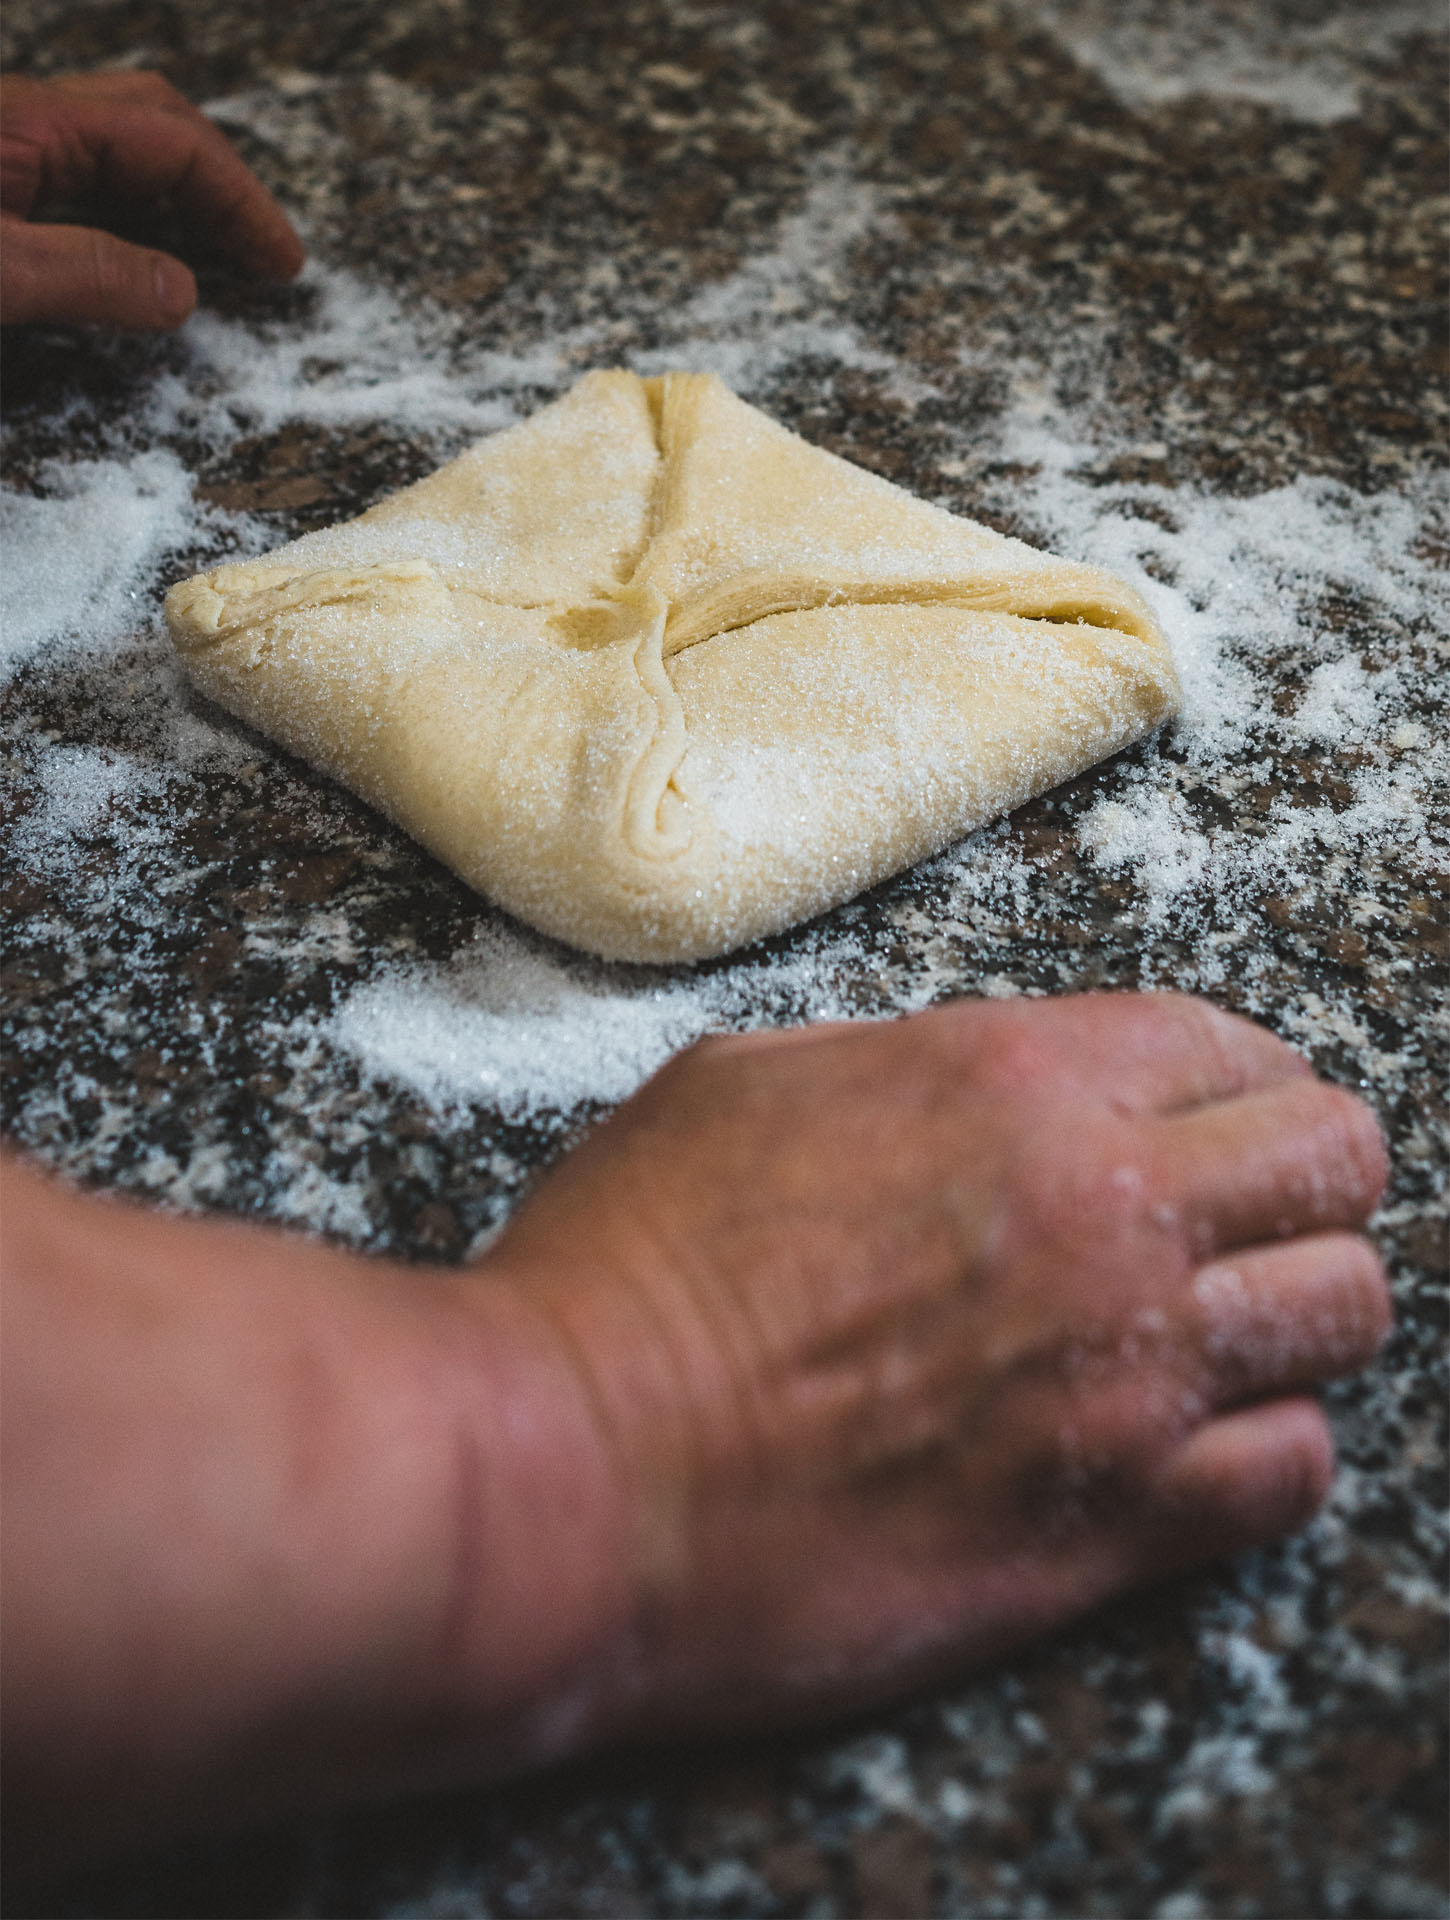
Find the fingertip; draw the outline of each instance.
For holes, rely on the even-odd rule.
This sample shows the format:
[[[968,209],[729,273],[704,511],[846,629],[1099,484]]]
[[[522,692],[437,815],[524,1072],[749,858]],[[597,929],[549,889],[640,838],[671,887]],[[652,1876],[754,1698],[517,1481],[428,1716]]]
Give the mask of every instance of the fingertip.
[[[1388,1273],[1378,1249],[1364,1235],[1344,1234],[1323,1237],[1322,1243],[1337,1254],[1338,1288],[1341,1300],[1340,1315],[1348,1365],[1365,1364],[1383,1349],[1394,1329],[1394,1305]]]
[[[166,254],[128,243],[101,229],[16,221],[13,231],[7,225],[6,272],[0,313],[7,322],[86,324],[129,331],[158,331],[178,326],[192,311],[196,298],[195,281],[185,265]]]
[[[1328,1419],[1317,1399],[1303,1395],[1245,1411],[1245,1430],[1234,1436],[1244,1476],[1239,1495],[1242,1513],[1262,1539],[1269,1540],[1294,1533],[1309,1522],[1327,1499],[1337,1470],[1336,1450]]]
[[[250,228],[238,236],[232,247],[232,258],[241,266],[260,277],[277,282],[291,281],[300,273],[306,261],[305,247],[297,233],[275,202],[270,202],[264,217],[255,218]]]
[[[1201,1561],[1269,1543],[1298,1531],[1316,1514],[1332,1486],[1336,1463],[1333,1439],[1324,1411],[1313,1398],[1295,1396],[1254,1405],[1217,1418],[1198,1430],[1173,1456],[1158,1484],[1164,1511],[1181,1532],[1187,1561]]]
[[[160,329],[167,330],[180,326],[191,314],[196,305],[197,291],[194,276],[183,263],[169,255],[159,253],[153,256],[152,278],[155,300],[156,324]]]
[[[1376,1355],[1388,1345],[1396,1330],[1397,1310],[1390,1276],[1384,1260],[1376,1247],[1366,1241],[1371,1269],[1369,1285]]]
[[[1389,1182],[1391,1168],[1386,1134],[1378,1115],[1366,1101],[1345,1091],[1345,1098],[1352,1104],[1354,1143],[1352,1153],[1363,1179],[1365,1218],[1380,1204]]]
[[[271,270],[275,278],[284,281],[292,281],[301,272],[306,262],[306,252],[300,237],[290,223],[284,220],[274,254],[274,264]]]

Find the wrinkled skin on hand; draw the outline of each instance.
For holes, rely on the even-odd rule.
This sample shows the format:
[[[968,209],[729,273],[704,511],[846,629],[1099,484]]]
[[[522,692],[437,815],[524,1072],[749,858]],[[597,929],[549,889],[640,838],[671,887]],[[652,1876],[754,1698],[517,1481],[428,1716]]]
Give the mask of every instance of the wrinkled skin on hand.
[[[0,80],[0,239],[4,270],[0,285],[0,322],[85,322],[116,329],[163,330],[180,325],[194,308],[197,287],[189,268],[168,253],[122,240],[101,227],[51,222],[35,217],[56,203],[173,207],[190,233],[220,250],[244,270],[266,278],[291,279],[303,265],[302,244],[279,206],[218,129],[165,80],[155,73],[125,70],[72,75],[44,81],[13,75]]]
[[[234,1224],[187,1220],[76,1195],[19,1167],[5,1171],[4,1718],[8,1842],[51,1853],[423,1785],[479,1780],[612,1740],[777,1724],[846,1710],[999,1654],[1132,1585],[1294,1530],[1325,1495],[1334,1457],[1312,1387],[1371,1358],[1389,1325],[1385,1278],[1362,1227],[1385,1179],[1384,1153],[1371,1115],[1262,1030],[1175,995],[952,1004],[909,1020],[710,1040],[674,1061],[544,1180],[478,1266],[428,1272]]]
[[[1356,1233],[1379,1197],[1386,1167],[1376,1125],[1357,1100],[1314,1079],[1298,1055],[1260,1029],[1175,995],[956,1005],[896,1025],[835,1027],[706,1043],[676,1060],[561,1167],[519,1214],[496,1251],[572,1350],[634,1523],[635,1613],[600,1705],[606,1728],[733,1726],[846,1707],[1001,1652],[1129,1586],[1293,1531],[1324,1498],[1334,1467],[1328,1424],[1307,1389],[1370,1358],[1388,1331],[1387,1293],[1377,1255]]]

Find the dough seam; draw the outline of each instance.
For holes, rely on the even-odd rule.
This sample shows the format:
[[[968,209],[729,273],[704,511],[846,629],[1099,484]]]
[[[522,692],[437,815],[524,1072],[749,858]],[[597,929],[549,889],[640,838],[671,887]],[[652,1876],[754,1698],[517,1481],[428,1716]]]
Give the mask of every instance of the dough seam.
[[[646,696],[654,702],[657,728],[640,757],[629,780],[625,817],[625,838],[632,852],[651,860],[673,858],[689,850],[693,840],[684,794],[677,785],[679,770],[690,743],[679,696],[664,664],[663,643],[669,604],[656,588],[641,590],[653,603],[649,621],[634,650],[633,665]],[[675,821],[663,817],[672,786],[676,796]]]

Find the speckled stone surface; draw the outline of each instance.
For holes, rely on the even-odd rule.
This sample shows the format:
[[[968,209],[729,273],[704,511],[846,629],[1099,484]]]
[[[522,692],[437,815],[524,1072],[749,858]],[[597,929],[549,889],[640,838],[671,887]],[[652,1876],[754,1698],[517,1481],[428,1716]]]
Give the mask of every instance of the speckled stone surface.
[[[1443,451],[1443,39],[1437,6],[1030,4],[624,4],[472,7],[460,0],[10,1],[3,58],[36,74],[111,60],[157,67],[217,112],[307,226],[314,251],[423,314],[438,352],[484,335],[518,367],[541,341],[554,355],[527,404],[555,390],[561,368],[649,358],[713,287],[776,307],[776,349],[735,368],[749,397],[813,438],[942,503],[1032,538],[1020,459],[1004,457],[991,428],[1026,365],[1105,429],[1077,484],[1248,498],[1307,474],[1364,497],[1419,480]],[[853,1726],[786,1742],[610,1761],[543,1781],[283,1828],[24,1893],[27,1906],[67,1914],[791,1915],[1442,1916],[1446,1900],[1444,1434],[1446,1021],[1450,928],[1443,831],[1407,862],[1364,853],[1296,891],[1265,884],[1220,925],[1154,924],[1126,878],[1084,858],[1078,824],[1134,763],[1133,754],[1020,811],[1007,830],[1019,883],[966,909],[937,862],[843,909],[855,960],[834,984],[846,1004],[884,1011],[948,994],[1177,983],[1254,1012],[1376,1103],[1392,1139],[1396,1180],[1380,1223],[1402,1318],[1380,1368],[1329,1393],[1345,1470],[1326,1515],[1291,1545],[1118,1606],[1000,1669]],[[5,1132],[77,1178],[222,1210],[314,1220],[347,1240],[432,1259],[457,1259],[589,1115],[439,1114],[332,1053],[278,1044],[387,956],[446,958],[489,910],[365,809],[256,742],[134,867],[151,912],[118,914],[102,836],[49,875],[12,854],[5,868]],[[451,450],[389,415],[336,425],[317,419],[170,444],[218,510],[262,515],[278,539],[357,510]],[[7,344],[7,483],[43,489],[46,459],[86,449],[175,349],[44,331]],[[36,807],[27,739],[123,747],[156,655],[140,645],[103,688],[82,668],[36,660],[7,696],[7,813]],[[1196,821],[1267,819],[1276,804],[1345,805],[1354,759],[1327,747],[1265,755],[1185,789]],[[1361,651],[1415,662],[1405,724],[1443,729],[1435,634],[1343,592],[1315,612]],[[249,290],[219,270],[204,277],[211,308],[262,330],[306,320],[317,289]],[[787,282],[755,268],[839,204],[857,210],[849,235]],[[214,554],[169,554],[156,591]],[[1276,665],[1291,695],[1306,667],[1287,645]],[[771,944],[760,965],[810,945],[810,930]]]

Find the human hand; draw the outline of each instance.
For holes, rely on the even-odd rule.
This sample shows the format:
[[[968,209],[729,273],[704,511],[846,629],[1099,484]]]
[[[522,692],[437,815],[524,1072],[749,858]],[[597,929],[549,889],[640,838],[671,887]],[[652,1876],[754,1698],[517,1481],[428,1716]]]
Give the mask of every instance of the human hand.
[[[1121,1590],[1297,1529],[1325,1496],[1334,1468],[1328,1425],[1307,1389],[1370,1358],[1386,1334],[1390,1312],[1379,1258],[1356,1234],[1380,1195],[1386,1167],[1376,1124],[1359,1101],[1315,1079],[1297,1054],[1259,1028],[1175,995],[956,1004],[899,1024],[822,1028],[708,1043],[675,1061],[563,1164],[516,1216],[494,1255],[573,1353],[632,1526],[632,1617],[579,1715],[592,1734],[734,1728],[852,1707],[1003,1652]]]
[[[194,308],[197,287],[189,268],[166,252],[126,242],[100,228],[35,222],[30,215],[52,202],[97,199],[145,205],[169,198],[189,229],[205,237],[250,273],[281,279],[293,277],[303,265],[303,248],[287,217],[216,126],[156,73],[117,70],[42,81],[13,75],[0,79],[0,235],[4,270],[0,285],[0,323],[78,321],[117,329],[162,330],[178,326]]]
[[[1328,1426],[1306,1389],[1371,1357],[1389,1324],[1385,1277],[1359,1228],[1382,1189],[1384,1154],[1369,1112],[1262,1030],[1175,995],[961,1003],[907,1020],[712,1040],[675,1060],[546,1179],[475,1268],[418,1270],[270,1232],[89,1199],[5,1166],[4,1731],[11,1854],[46,1859],[157,1832],[430,1784],[480,1780],[611,1740],[785,1722],[848,1709],[997,1655],[1125,1588],[1295,1529],[1324,1495],[1333,1469]]]

